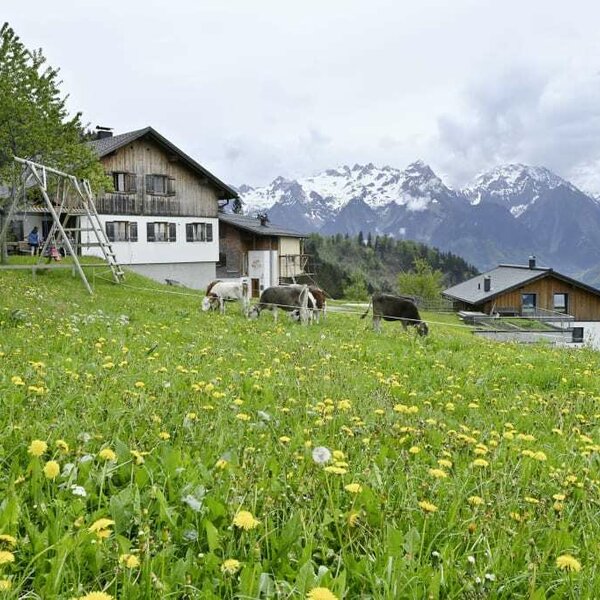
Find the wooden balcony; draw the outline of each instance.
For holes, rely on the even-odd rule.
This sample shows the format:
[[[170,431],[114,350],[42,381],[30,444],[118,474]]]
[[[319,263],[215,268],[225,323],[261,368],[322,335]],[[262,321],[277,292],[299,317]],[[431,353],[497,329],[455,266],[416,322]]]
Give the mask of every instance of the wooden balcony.
[[[279,276],[283,279],[291,279],[309,273],[309,263],[310,255],[302,254],[291,254],[287,255],[279,255]]]
[[[148,196],[141,198],[134,194],[108,194],[95,200],[96,208],[100,214],[127,215],[170,216],[183,216],[180,204],[176,198],[165,196]]]

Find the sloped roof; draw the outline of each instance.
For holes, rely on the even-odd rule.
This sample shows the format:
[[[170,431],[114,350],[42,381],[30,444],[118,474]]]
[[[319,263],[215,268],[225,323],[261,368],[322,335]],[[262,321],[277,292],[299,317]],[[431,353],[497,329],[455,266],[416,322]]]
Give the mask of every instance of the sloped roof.
[[[291,237],[301,238],[306,237],[305,234],[269,223],[269,222],[262,226],[258,218],[236,214],[219,213],[218,217],[220,221],[227,223],[235,227],[249,231],[257,235],[266,236]]]
[[[146,136],[150,138],[160,145],[179,157],[180,160],[199,175],[205,177],[215,185],[223,194],[223,199],[231,199],[239,197],[237,192],[229,186],[220,180],[151,127],[146,127],[141,129],[87,142],[88,144],[97,154],[101,158],[134,141]]]
[[[561,274],[550,268],[534,267],[515,265],[499,265],[498,267],[447,289],[442,293],[445,297],[463,301],[469,304],[477,305],[488,301],[506,292],[550,275],[556,278],[600,296],[600,290]],[[490,291],[484,291],[484,277],[490,277],[491,286]]]

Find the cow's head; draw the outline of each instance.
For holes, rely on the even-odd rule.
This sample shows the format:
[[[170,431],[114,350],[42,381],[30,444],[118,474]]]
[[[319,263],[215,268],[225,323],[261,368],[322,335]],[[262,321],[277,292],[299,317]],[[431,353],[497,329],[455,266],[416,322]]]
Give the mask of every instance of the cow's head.
[[[421,321],[417,326],[417,331],[420,336],[427,336],[429,331],[427,323],[425,321]]]
[[[205,312],[209,310],[214,309],[213,310],[217,308],[219,304],[218,298],[213,295],[208,295],[203,298],[201,305],[202,310]]]
[[[253,320],[258,318],[260,315],[260,311],[257,306],[253,306],[248,313],[248,318]]]

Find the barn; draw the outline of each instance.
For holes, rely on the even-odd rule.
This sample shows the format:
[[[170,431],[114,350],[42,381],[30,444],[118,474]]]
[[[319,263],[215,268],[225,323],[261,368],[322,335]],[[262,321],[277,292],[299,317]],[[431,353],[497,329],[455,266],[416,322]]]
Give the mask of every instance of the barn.
[[[551,313],[559,313],[573,316],[576,321],[600,321],[600,290],[572,278],[559,273],[550,268],[537,266],[535,257],[530,257],[528,265],[516,265],[502,264],[491,270],[445,290],[441,295],[452,301],[455,311],[473,311],[506,316],[542,316]]]

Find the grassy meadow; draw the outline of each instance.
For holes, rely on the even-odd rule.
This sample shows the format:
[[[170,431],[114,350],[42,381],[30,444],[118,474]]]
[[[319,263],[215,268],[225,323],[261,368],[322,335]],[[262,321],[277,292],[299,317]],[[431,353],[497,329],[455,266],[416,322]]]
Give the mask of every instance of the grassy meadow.
[[[451,316],[431,315],[430,336],[423,340],[388,322],[378,336],[358,316],[330,313],[325,323],[304,327],[282,316],[276,326],[270,314],[247,322],[233,304],[224,316],[199,311],[201,295],[128,275],[126,288],[96,277],[93,298],[67,270],[33,276],[27,271],[0,271],[0,598],[181,599],[263,598],[322,600],[428,598],[591,598],[600,596],[599,354],[592,351],[490,343],[476,339]]]

